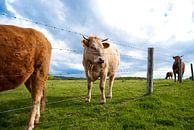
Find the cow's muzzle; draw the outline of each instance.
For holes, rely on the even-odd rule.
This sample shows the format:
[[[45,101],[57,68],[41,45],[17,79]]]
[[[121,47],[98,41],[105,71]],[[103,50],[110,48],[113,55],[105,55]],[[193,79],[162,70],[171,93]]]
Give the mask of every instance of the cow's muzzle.
[[[104,63],[104,61],[99,61],[98,64],[100,64]]]
[[[101,58],[99,58],[98,64],[100,64],[104,63],[104,60]]]

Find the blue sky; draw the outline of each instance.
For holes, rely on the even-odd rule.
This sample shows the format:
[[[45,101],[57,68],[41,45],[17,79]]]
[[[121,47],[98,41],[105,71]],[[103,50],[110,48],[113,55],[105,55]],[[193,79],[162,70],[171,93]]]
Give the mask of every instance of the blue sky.
[[[89,0],[37,0],[0,0],[0,24],[10,24],[25,27],[35,28],[45,34],[51,43],[53,48],[59,48],[52,50],[52,56],[50,70],[50,74],[71,76],[72,77],[80,77],[84,76],[82,62],[82,52],[83,48],[81,42],[82,37],[78,33],[89,35],[96,35],[102,38],[109,38],[110,44],[118,48],[121,54],[121,62],[117,76],[135,76],[146,77],[147,63],[147,47],[154,47],[155,52],[154,55],[155,60],[154,63],[154,78],[164,78],[167,71],[172,71],[172,65],[173,61],[172,56],[179,55],[183,55],[183,60],[186,64],[186,70],[184,78],[190,77],[190,63],[194,63],[194,0],[148,0],[144,1],[140,0]],[[21,19],[26,19],[39,22],[39,24],[23,20]],[[44,24],[56,27],[61,29],[56,29],[43,25]],[[13,18],[14,15],[17,19]]]

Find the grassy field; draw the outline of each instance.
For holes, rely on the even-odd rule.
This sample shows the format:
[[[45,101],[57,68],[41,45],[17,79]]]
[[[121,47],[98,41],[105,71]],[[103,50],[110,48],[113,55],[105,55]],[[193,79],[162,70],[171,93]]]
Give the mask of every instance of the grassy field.
[[[44,129],[51,130],[110,130],[145,129],[153,130],[156,129],[174,129],[178,130],[187,129],[194,129],[194,81],[185,81],[181,84],[175,83],[169,80],[154,80],[154,93],[149,96],[145,96],[146,90],[146,80],[116,80],[113,89],[113,99],[107,99],[107,103],[103,105],[99,105],[99,92],[98,81],[94,84],[91,103],[89,104],[84,101],[87,90],[86,89],[86,80],[50,80],[47,84],[47,102],[46,111],[41,114],[40,124],[35,126],[35,130],[40,130]],[[31,105],[31,100],[30,95],[24,86],[17,89],[0,93],[0,130],[20,130],[24,129],[30,112],[30,108],[26,108],[12,112],[2,113],[1,112],[18,108],[22,108]],[[108,88],[106,87],[106,93]]]

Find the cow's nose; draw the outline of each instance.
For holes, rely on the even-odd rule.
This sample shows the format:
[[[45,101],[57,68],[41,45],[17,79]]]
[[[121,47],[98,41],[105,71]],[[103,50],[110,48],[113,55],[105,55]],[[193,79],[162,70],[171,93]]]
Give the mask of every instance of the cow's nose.
[[[104,63],[104,60],[100,57],[99,56],[99,61],[102,63]]]

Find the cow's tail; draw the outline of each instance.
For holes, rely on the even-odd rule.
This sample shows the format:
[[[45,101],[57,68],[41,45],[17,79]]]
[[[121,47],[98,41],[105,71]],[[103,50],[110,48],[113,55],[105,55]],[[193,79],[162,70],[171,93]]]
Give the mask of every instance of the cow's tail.
[[[43,89],[41,100],[40,111],[43,112],[45,111],[46,101],[45,87],[44,86],[44,91]]]

